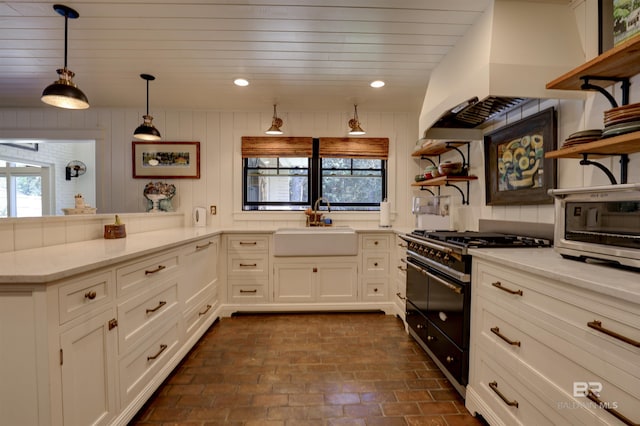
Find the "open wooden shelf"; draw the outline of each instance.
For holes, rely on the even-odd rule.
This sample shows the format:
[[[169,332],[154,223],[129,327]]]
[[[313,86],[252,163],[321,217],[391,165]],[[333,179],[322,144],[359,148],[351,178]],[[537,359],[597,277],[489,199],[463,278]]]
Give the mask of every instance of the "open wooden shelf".
[[[452,142],[434,144],[420,149],[412,153],[412,157],[437,156],[441,155],[452,150],[452,147],[458,147],[466,145],[471,142],[465,141],[450,141]]]
[[[545,158],[581,158],[586,154],[594,156],[603,156],[628,154],[640,152],[640,131],[620,135],[591,142],[567,147],[545,153]]]
[[[636,36],[631,39],[607,51],[595,58],[557,78],[546,85],[546,89],[576,90],[580,90],[583,83],[582,77],[587,76],[594,77],[625,78],[640,74],[640,36]]]
[[[477,180],[477,176],[441,176],[439,177],[419,182],[415,182],[410,185],[413,186],[419,187],[432,186],[440,186],[444,185],[448,183],[465,182],[471,181],[473,180]]]

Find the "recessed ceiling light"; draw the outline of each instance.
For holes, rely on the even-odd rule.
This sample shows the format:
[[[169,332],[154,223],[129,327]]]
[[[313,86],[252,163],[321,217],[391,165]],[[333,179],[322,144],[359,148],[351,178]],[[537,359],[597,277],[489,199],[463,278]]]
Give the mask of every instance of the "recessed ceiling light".
[[[380,80],[377,80],[370,83],[370,86],[374,88],[380,88],[384,86],[385,84],[385,82]]]
[[[238,78],[234,80],[234,84],[238,86],[244,87],[249,85],[249,81],[243,78]]]

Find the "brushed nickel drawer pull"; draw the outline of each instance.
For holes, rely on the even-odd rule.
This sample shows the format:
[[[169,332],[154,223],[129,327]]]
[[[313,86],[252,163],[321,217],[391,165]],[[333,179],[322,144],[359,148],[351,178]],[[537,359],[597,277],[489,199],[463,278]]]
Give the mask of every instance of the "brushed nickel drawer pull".
[[[97,295],[96,291],[93,291],[93,290],[84,294],[84,297],[90,300],[94,300],[95,299]]]
[[[198,315],[201,316],[206,314],[212,307],[212,305],[208,304],[207,303],[206,308],[203,312],[199,312]]]
[[[147,314],[155,312],[164,306],[168,302],[164,301],[159,301],[159,303],[157,307],[151,309],[147,308],[146,311]]]
[[[257,293],[257,289],[250,290],[246,290],[240,289],[240,293]]]
[[[161,344],[160,347],[160,349],[155,355],[151,356],[147,356],[147,361],[154,360],[158,358],[164,350],[166,350],[168,346],[165,344]]]
[[[511,340],[502,334],[500,332],[499,327],[495,327],[490,329],[491,333],[492,332],[506,342],[511,345],[520,347],[522,342],[518,341]]]
[[[201,245],[196,245],[196,250],[199,250],[204,249],[208,247],[214,243],[210,241],[208,243]]]
[[[145,270],[145,275],[147,275],[154,274],[163,270],[166,269],[166,266],[162,265],[159,265],[156,269],[152,270]]]
[[[396,296],[402,300],[406,300],[406,297],[403,297],[401,293],[399,292],[395,294],[397,295]]]
[[[255,241],[251,242],[247,242],[241,241],[240,240],[239,245],[257,245],[257,242]]]
[[[506,398],[498,389],[498,383],[494,381],[489,383],[489,387],[509,406],[513,406],[517,408],[519,407],[519,403],[515,400],[511,401]]]
[[[596,320],[586,323],[589,327],[608,335],[622,341],[635,347],[640,347],[640,341],[637,341],[610,330],[603,327],[601,321]]]
[[[242,267],[257,267],[257,264],[256,263],[250,264],[246,264],[240,263],[239,266]]]
[[[612,404],[603,401],[590,390],[588,390],[586,397],[592,401],[609,413],[627,425],[632,426],[637,426],[639,423],[634,422],[616,410],[610,407]]]
[[[497,281],[491,284],[491,285],[497,288],[510,294],[512,294],[522,296],[523,294],[522,290],[512,290],[508,288],[502,286],[501,282],[499,281]]]

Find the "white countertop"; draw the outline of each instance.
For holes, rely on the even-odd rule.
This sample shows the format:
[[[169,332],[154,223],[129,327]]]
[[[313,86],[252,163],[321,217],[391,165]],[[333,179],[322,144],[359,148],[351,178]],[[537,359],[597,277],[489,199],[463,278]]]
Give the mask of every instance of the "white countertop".
[[[179,227],[162,230],[131,234],[125,238],[112,240],[100,239],[8,252],[0,254],[0,284],[44,284],[109,265],[157,251],[159,247],[166,249],[204,237],[226,233],[242,234],[273,233],[276,229],[223,229],[208,227],[199,228],[191,227]],[[396,229],[388,228],[354,229],[358,232],[380,232],[399,233]]]
[[[216,235],[221,233],[220,229],[185,227],[133,234],[121,239],[99,239],[31,249],[0,253],[0,283],[16,283],[33,284],[50,282],[140,256],[157,251],[159,247],[169,248],[205,237]]]
[[[614,297],[634,303],[640,304],[640,272],[635,272],[606,265],[581,262],[562,258],[553,248],[523,248],[513,249],[505,248],[499,249],[483,248],[468,250],[473,257],[485,259],[499,263],[503,265],[541,276]]]

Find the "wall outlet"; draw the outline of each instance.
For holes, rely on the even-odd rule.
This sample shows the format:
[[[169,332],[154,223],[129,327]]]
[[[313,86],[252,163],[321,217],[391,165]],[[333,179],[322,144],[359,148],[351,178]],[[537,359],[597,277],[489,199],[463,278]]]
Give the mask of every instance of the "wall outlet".
[[[211,205],[210,208],[210,214],[212,215],[216,215],[217,213],[217,207],[215,205]]]

